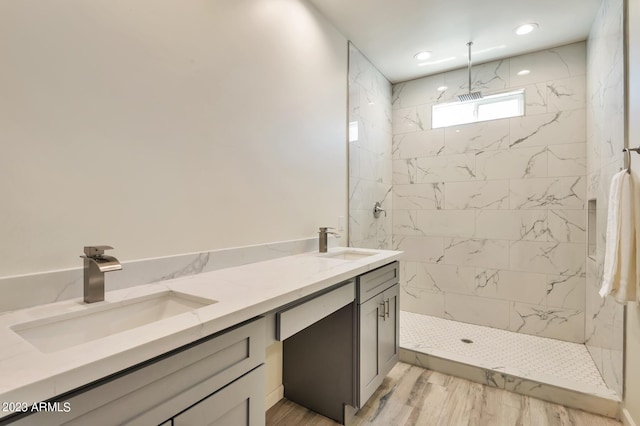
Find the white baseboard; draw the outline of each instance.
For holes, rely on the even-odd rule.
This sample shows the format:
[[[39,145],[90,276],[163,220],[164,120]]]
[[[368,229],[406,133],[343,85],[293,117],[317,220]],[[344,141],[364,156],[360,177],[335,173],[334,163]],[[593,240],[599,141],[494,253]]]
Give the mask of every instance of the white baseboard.
[[[624,426],[636,426],[636,424],[627,409],[623,409],[622,412],[622,421]]]
[[[279,401],[284,398],[284,387],[285,386],[281,385],[266,396],[266,410],[267,410],[277,403]],[[636,425],[631,425],[634,426]]]

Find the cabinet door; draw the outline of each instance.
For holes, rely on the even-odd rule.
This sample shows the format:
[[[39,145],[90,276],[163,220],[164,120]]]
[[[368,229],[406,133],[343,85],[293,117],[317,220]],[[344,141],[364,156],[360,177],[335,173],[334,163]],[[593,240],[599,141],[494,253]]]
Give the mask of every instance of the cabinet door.
[[[384,307],[384,317],[379,317],[379,344],[378,348],[379,372],[382,376],[386,376],[393,367],[399,361],[399,285],[397,284],[383,292],[382,296]]]
[[[384,313],[383,293],[373,297],[363,304],[359,305],[359,380],[358,407],[362,407],[382,382],[383,377],[380,373],[379,352],[378,350],[380,338],[380,332],[379,321]]]
[[[211,395],[173,418],[173,426],[201,426],[205,425],[216,426],[259,426],[265,424],[264,371],[265,367],[262,365],[219,391]]]
[[[397,284],[370,299],[359,307],[359,384],[358,407],[362,407],[380,385],[384,378],[398,361],[399,357],[399,285]]]

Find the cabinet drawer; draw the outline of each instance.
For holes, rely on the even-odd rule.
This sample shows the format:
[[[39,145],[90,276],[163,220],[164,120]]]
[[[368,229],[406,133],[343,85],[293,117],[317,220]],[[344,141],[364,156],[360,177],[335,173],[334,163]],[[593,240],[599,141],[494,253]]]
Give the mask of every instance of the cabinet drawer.
[[[281,311],[276,314],[276,339],[282,341],[322,319],[350,303],[354,301],[355,293],[355,280],[349,280],[342,286],[336,289],[323,294],[302,303]]]
[[[42,412],[20,419],[16,424],[34,425],[94,425],[133,424],[140,425],[159,424],[198,401],[263,363],[264,359],[265,320],[262,318],[237,328],[149,364],[138,367],[86,390],[79,390],[77,394],[66,399],[73,409],[68,413],[56,412]]]
[[[203,425],[218,426],[257,426],[265,424],[265,399],[264,395],[265,367],[262,365],[246,375],[191,407],[173,419],[173,426],[199,426]]]
[[[362,304],[374,296],[399,282],[399,262],[393,262],[393,263],[383,266],[358,277],[358,303]]]

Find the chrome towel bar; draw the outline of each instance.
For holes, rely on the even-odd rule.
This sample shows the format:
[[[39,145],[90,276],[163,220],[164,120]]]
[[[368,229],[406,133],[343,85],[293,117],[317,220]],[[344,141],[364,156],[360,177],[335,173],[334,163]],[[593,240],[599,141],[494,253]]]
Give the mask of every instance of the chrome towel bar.
[[[624,169],[628,172],[626,173],[630,173],[631,167],[631,152],[635,152],[640,154],[640,147],[635,147],[637,148],[623,148],[622,152],[625,154],[624,157]]]

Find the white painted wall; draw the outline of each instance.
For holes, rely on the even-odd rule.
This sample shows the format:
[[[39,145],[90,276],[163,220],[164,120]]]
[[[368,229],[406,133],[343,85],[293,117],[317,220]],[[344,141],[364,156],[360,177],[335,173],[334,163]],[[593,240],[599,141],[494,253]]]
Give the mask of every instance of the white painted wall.
[[[628,50],[627,60],[628,98],[627,114],[628,120],[628,140],[631,147],[640,146],[640,123],[637,118],[640,117],[640,0],[627,0]],[[624,402],[626,422],[630,420],[640,426],[640,304],[631,302],[627,307],[626,326],[625,369],[625,395]],[[640,162],[637,155],[632,160],[636,172],[640,167]]]
[[[7,0],[0,3],[0,147],[0,277],[80,266],[78,256],[87,244],[109,244],[118,249],[113,252],[121,261],[313,236],[321,225],[336,226],[338,216],[347,216],[347,146],[346,141],[347,41],[304,0],[158,1]]]

